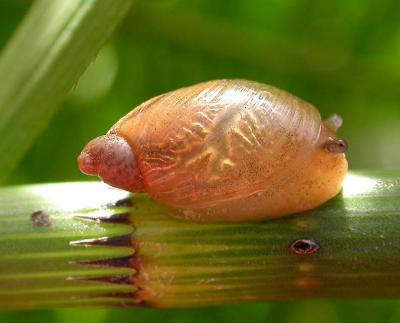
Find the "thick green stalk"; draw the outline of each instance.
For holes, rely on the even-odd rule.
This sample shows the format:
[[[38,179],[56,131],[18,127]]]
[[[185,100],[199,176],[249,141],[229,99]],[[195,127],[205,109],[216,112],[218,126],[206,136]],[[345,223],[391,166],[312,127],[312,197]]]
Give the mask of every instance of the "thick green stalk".
[[[215,305],[253,301],[312,298],[387,298],[400,296],[400,275],[400,172],[368,172],[352,172],[345,180],[343,193],[319,208],[299,215],[252,224],[200,224],[176,220],[168,216],[166,211],[145,195],[131,195],[98,183],[50,184],[2,188],[0,194],[0,309],[10,309],[86,305],[144,305],[156,307],[178,307]]]
[[[127,11],[132,0],[37,0],[30,10],[8,45],[4,49],[0,58],[0,152],[5,152],[0,155],[0,182],[9,174],[29,147],[35,138],[43,129],[64,98],[96,55],[115,27]]]

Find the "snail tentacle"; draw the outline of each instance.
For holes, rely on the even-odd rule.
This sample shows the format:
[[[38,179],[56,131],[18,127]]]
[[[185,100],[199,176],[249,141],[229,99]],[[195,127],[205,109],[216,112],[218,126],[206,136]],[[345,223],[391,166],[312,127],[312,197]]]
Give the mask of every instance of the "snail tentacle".
[[[343,121],[342,117],[337,114],[334,114],[324,121],[324,124],[330,129],[335,132],[343,125]]]

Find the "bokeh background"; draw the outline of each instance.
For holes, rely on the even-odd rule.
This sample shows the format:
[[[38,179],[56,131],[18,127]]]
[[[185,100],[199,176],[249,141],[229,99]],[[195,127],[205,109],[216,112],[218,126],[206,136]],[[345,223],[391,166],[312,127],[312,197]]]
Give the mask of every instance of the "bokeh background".
[[[324,118],[335,112],[344,118],[345,123],[339,134],[350,143],[348,158],[351,169],[400,169],[400,0],[234,0],[226,1],[204,0],[145,0],[135,2],[129,14],[89,68],[49,125],[8,180],[7,184],[85,180],[76,167],[76,156],[87,141],[106,132],[113,123],[135,106],[147,99],[161,93],[206,80],[222,78],[245,78],[278,86],[316,105]],[[125,309],[106,309],[84,310],[70,309],[6,313],[0,313],[0,322],[68,322],[82,320],[86,322],[210,322],[315,322],[400,322],[400,300],[344,301],[317,300],[313,301],[277,302],[214,308],[175,310]],[[0,0],[0,49],[3,48],[28,9],[31,1],[23,0]]]

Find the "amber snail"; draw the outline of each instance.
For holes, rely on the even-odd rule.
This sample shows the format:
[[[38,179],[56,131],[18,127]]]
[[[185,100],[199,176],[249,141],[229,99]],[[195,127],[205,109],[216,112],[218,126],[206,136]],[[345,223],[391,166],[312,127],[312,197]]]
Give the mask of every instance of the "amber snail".
[[[239,222],[253,221],[292,214],[315,208],[335,196],[340,191],[342,182],[347,171],[347,162],[344,154],[348,147],[344,140],[336,138],[336,132],[343,122],[336,114],[324,122],[314,106],[284,91],[271,86],[244,80],[215,80],[176,90],[156,97],[145,102],[118,121],[106,135],[98,137],[89,142],[78,157],[78,163],[82,173],[98,176],[109,185],[133,192],[147,192],[151,197],[174,211],[170,214],[187,219],[204,222],[234,221]]]

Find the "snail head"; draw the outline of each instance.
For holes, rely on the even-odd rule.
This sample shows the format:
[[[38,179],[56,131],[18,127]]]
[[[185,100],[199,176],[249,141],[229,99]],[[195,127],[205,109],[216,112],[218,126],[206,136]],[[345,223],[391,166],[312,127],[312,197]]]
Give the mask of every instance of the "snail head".
[[[129,143],[122,137],[114,134],[108,134],[96,138],[90,141],[84,148],[77,159],[80,170],[85,174],[93,176],[97,176],[109,185],[133,192],[138,192],[143,190],[143,185],[136,158]]]
[[[348,149],[348,144],[345,139],[332,138],[330,137],[325,144],[325,148],[328,152],[336,154],[343,153],[345,153]]]
[[[336,134],[337,130],[342,126],[343,122],[342,118],[338,115],[336,114],[331,115],[328,119],[324,121],[325,126],[329,129],[328,131],[330,132],[331,136],[328,137],[324,145],[325,150],[329,152],[329,153],[338,154],[345,153],[348,149],[348,143],[343,139],[335,138],[333,135]]]

